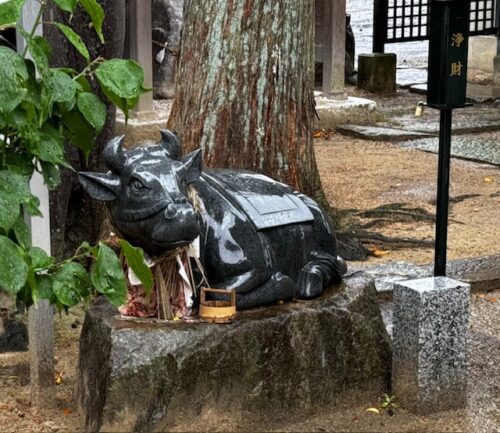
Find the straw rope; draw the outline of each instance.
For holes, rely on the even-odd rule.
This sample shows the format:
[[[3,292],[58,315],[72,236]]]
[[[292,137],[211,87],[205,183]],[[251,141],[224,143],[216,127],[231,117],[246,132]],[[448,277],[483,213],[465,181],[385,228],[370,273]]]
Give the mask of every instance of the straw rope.
[[[155,263],[152,268],[154,280],[154,285],[151,293],[156,293],[156,315],[158,320],[171,320],[177,317],[178,312],[173,301],[178,300],[184,297],[184,286],[185,282],[179,272],[179,268],[178,257],[186,270],[194,296],[197,296],[197,291],[202,284],[209,286],[202,264],[196,254],[189,254],[192,252],[192,246],[188,245],[163,253],[159,258],[153,258]],[[196,213],[200,214],[204,211],[201,202],[195,189],[190,185],[188,185],[187,192],[187,197],[194,209]],[[194,259],[196,265],[202,276],[201,281],[197,286],[195,282],[190,258]],[[114,226],[111,226],[114,234],[118,237],[124,238]],[[122,266],[126,269],[125,257],[120,256]]]

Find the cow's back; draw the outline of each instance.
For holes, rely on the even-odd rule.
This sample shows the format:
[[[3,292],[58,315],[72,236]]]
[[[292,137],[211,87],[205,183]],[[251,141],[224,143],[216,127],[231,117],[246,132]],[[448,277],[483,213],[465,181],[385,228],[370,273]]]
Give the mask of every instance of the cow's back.
[[[206,183],[229,201],[236,208],[245,213],[257,230],[262,230],[299,223],[311,223],[315,220],[312,212],[296,192],[286,185],[261,174],[251,172],[221,169],[213,169],[203,172],[202,177]]]

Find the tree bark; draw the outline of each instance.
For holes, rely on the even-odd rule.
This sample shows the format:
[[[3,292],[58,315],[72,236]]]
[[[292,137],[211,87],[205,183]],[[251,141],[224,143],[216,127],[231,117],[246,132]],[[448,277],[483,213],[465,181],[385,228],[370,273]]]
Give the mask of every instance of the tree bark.
[[[51,193],[51,216],[52,250],[54,256],[61,257],[71,254],[82,241],[94,242],[98,237],[105,213],[103,204],[90,199],[83,191],[76,180],[76,172],[61,169],[61,185]],[[99,4],[103,7],[105,14],[103,29],[105,44],[101,44],[94,30],[90,25],[90,17],[79,7],[69,23],[69,15],[54,7],[49,12],[48,21],[58,21],[71,26],[82,38],[89,50],[92,59],[101,56],[107,59],[123,57],[125,36],[126,0],[99,0]],[[101,152],[107,142],[115,135],[115,107],[107,103],[108,112],[105,126],[96,139],[94,147],[87,162],[79,150],[71,146],[66,146],[67,157],[75,170],[105,171],[101,158]],[[86,66],[85,61],[60,32],[52,26],[46,25],[43,31],[53,47],[51,66],[58,67],[70,67],[80,71]],[[94,91],[98,91],[97,86],[93,83]]]
[[[185,152],[202,146],[206,166],[256,170],[288,184],[300,191],[324,202],[320,179],[313,150],[312,123],[314,114],[313,77],[314,55],[314,2],[299,0],[185,0],[184,23],[178,69],[176,94],[168,127],[178,133],[183,143]]]

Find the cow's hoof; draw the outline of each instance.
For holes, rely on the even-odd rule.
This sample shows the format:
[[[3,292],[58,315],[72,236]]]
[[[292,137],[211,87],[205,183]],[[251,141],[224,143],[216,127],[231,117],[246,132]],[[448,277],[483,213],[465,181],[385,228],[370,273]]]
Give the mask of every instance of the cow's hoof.
[[[298,298],[313,298],[319,296],[322,292],[324,288],[323,285],[323,278],[321,270],[320,265],[312,263],[308,263],[301,271],[299,275],[298,286]]]

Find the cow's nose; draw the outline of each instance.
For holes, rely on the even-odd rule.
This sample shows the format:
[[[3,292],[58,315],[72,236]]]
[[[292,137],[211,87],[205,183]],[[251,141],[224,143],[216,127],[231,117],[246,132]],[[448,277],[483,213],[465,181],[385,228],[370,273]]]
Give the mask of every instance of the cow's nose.
[[[166,219],[171,219],[175,217],[177,213],[177,209],[175,205],[172,203],[170,203],[165,210],[164,214]]]
[[[186,205],[188,202],[186,198],[184,197],[178,197],[174,199],[174,203],[182,205]]]

